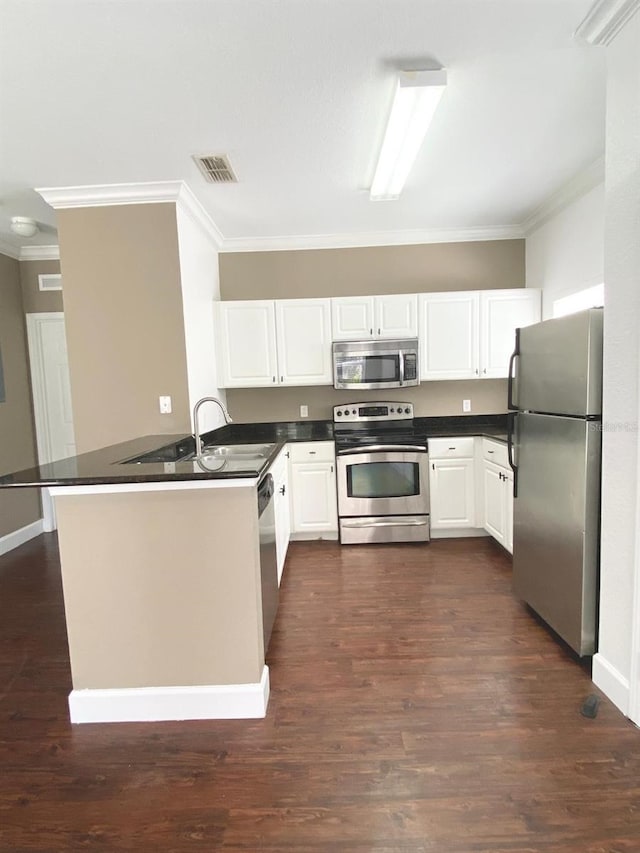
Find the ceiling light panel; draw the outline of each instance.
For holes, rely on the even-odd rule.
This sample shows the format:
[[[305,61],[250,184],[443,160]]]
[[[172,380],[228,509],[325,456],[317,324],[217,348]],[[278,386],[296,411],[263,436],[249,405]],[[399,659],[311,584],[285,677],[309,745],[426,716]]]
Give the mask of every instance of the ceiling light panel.
[[[370,200],[392,200],[398,198],[416,158],[446,86],[447,79],[445,69],[408,72],[404,71],[400,73],[389,119],[370,192]]]

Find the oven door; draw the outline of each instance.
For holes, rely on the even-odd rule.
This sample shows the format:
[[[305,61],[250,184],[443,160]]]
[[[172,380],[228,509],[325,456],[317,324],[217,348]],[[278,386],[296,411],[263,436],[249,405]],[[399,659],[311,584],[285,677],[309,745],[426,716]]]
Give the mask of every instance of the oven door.
[[[392,448],[382,446],[374,448],[362,448],[340,452],[337,458],[337,470],[338,508],[340,517],[424,515],[429,513],[429,489],[428,456],[426,449],[403,447]]]

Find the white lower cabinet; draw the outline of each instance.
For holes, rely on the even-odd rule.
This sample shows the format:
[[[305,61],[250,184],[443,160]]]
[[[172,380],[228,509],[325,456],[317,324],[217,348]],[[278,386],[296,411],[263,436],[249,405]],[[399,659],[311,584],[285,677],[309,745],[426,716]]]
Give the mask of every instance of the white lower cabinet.
[[[293,538],[337,538],[338,526],[334,442],[314,442],[292,443],[290,447],[291,518]]]
[[[468,459],[438,459],[431,461],[430,478],[431,504],[431,529],[471,527],[475,526],[474,495],[474,458]]]
[[[475,436],[436,438],[429,440],[430,508],[431,530],[436,532],[436,539],[439,531],[452,531],[451,535],[455,536],[463,532],[467,535],[473,532],[477,525],[475,468]]]
[[[278,585],[280,585],[291,533],[290,510],[289,465],[289,448],[285,446],[271,467],[271,473],[274,479],[275,536],[276,540],[277,569],[278,573]]]
[[[482,474],[483,478],[483,525],[486,531],[492,536],[512,554],[513,548],[513,474],[508,465],[505,446],[485,438],[483,442]]]

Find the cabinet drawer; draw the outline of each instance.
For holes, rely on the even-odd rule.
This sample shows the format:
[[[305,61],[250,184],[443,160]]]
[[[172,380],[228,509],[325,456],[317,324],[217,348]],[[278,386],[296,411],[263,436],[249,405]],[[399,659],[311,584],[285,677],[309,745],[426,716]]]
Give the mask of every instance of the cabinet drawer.
[[[441,438],[429,438],[428,445],[429,455],[430,459],[459,458],[472,458],[474,455],[474,445],[475,439],[472,435],[467,437]]]
[[[320,462],[331,461],[335,461],[335,453],[334,442],[328,441],[320,441],[316,442],[294,442],[289,445],[290,459],[291,463],[302,462],[311,462],[315,461]]]
[[[483,437],[483,447],[482,451],[484,459],[500,466],[507,468],[509,468],[507,447],[504,443],[493,441]]]

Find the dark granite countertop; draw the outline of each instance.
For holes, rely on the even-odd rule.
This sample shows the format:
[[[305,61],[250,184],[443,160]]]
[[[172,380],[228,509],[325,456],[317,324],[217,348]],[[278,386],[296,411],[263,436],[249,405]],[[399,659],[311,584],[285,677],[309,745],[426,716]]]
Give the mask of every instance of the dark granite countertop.
[[[233,423],[203,435],[206,444],[270,443],[274,445],[273,451],[258,468],[228,471],[205,471],[195,460],[179,461],[181,457],[194,449],[193,437],[183,434],[146,436],[59,461],[0,476],[0,488],[15,487],[42,487],[162,482],[217,479],[259,478],[265,473],[285,443],[301,441],[333,440],[333,423],[329,421],[293,421],[261,423]],[[483,435],[501,441],[506,440],[506,415],[491,415],[415,418],[414,425],[416,432],[428,437],[469,436]],[[162,460],[137,464],[126,463],[129,458],[155,450]]]

